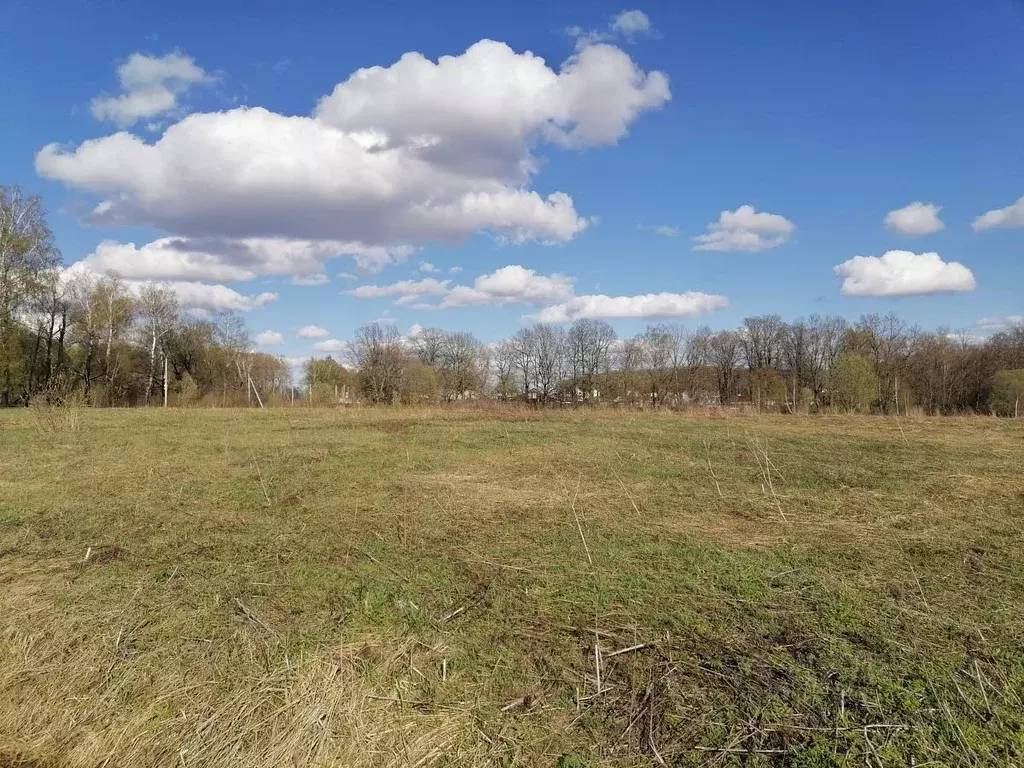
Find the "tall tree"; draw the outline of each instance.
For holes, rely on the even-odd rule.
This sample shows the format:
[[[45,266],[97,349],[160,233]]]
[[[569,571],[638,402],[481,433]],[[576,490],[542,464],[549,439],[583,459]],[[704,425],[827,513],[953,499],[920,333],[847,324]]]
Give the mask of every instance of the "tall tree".
[[[574,400],[578,388],[584,401],[593,397],[599,375],[607,372],[611,366],[612,350],[618,338],[614,329],[605,321],[589,319],[579,319],[570,326],[566,335],[566,352],[573,385]]]
[[[147,383],[145,393],[145,403],[149,402],[152,396],[156,367],[158,349],[165,354],[164,340],[174,329],[180,318],[180,303],[176,295],[169,287],[156,285],[146,285],[141,291],[137,301],[137,311],[148,348],[148,362]]]
[[[15,397],[17,388],[28,389],[21,342],[23,337],[22,314],[29,309],[33,300],[46,290],[45,275],[60,264],[60,256],[45,218],[45,211],[39,198],[35,196],[25,196],[18,187],[0,187],[0,405],[9,405]],[[27,395],[27,391],[18,394]]]
[[[711,361],[716,371],[718,385],[719,401],[723,406],[730,402],[734,393],[739,373],[738,368],[742,359],[742,347],[740,335],[737,331],[726,330],[714,334],[709,341],[709,349]]]
[[[484,347],[473,334],[466,332],[452,332],[443,335],[438,363],[436,367],[440,369],[444,397],[449,400],[456,399],[468,393],[482,390],[485,376],[484,363]]]
[[[362,391],[371,403],[391,403],[395,401],[402,388],[408,357],[396,325],[390,324],[372,323],[361,327],[357,330],[349,351],[351,360],[359,375]]]

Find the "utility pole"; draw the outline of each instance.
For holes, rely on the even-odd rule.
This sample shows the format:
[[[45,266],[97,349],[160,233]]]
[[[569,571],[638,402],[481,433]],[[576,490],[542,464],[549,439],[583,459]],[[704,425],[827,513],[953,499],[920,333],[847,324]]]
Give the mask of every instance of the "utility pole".
[[[256,389],[250,375],[248,378],[249,387],[251,388],[251,392],[255,394],[259,405],[260,409],[264,408],[261,397]],[[251,399],[250,402],[251,405]]]

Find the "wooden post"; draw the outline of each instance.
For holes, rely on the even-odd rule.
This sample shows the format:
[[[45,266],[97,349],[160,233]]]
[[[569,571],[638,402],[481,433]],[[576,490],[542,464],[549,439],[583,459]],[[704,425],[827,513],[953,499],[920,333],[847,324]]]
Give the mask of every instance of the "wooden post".
[[[165,353],[164,366],[163,397],[163,406],[165,409],[168,405],[168,358]]]

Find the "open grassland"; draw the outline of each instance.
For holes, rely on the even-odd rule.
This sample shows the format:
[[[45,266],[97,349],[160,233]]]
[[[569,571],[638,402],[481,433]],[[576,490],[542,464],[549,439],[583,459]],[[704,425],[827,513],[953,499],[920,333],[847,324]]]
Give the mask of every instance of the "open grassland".
[[[75,419],[47,419],[28,411],[0,412],[0,766],[549,766],[736,765],[755,766],[1024,765],[1024,425],[996,419],[889,420],[872,417],[700,417],[675,414],[443,410],[158,410],[84,411]]]

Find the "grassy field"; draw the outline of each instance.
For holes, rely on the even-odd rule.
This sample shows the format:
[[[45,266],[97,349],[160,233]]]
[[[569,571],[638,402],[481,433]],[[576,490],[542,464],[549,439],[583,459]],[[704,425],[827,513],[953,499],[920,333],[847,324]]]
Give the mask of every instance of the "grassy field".
[[[670,414],[441,410],[83,410],[74,423],[22,410],[0,411],[0,766],[561,766],[737,765],[754,766],[1024,765],[1024,424],[992,419],[889,420],[875,417],[706,417]]]

